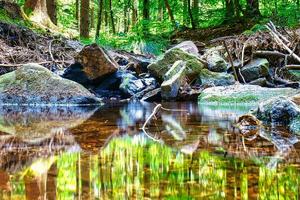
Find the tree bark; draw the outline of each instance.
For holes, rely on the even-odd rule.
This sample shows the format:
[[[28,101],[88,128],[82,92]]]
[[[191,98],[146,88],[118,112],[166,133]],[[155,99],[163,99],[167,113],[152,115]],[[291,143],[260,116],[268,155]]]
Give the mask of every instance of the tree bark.
[[[80,18],[80,37],[85,38],[89,38],[89,5],[90,1],[88,0],[81,0]]]
[[[98,13],[98,19],[97,23],[96,32],[95,39],[97,40],[99,38],[101,26],[102,18],[103,4],[103,0],[99,0]]]
[[[171,8],[168,0],[164,0],[166,8],[167,8],[170,19],[175,29],[176,29],[176,24],[174,16]]]
[[[79,0],[76,0],[75,5],[76,3],[75,8],[75,15],[77,27],[79,28]]]
[[[137,22],[138,11],[137,10],[138,5],[137,4],[137,0],[132,0],[132,25],[134,26]]]
[[[29,19],[33,22],[34,22],[43,27],[47,27],[53,29],[57,28],[56,27],[51,20],[48,13],[47,4],[46,0],[27,0],[24,6],[25,11],[28,16],[29,14]]]
[[[149,0],[143,0],[143,21],[144,19],[143,24],[143,34],[144,36],[149,34],[148,21],[149,23],[150,17],[150,13],[149,8],[150,10],[149,4],[150,4]]]
[[[109,0],[110,15],[111,23],[112,33],[115,34],[116,32],[114,21],[114,19],[112,7],[112,0]]]
[[[199,16],[198,18],[199,12],[199,0],[193,0],[193,18],[195,25],[196,29],[198,26],[198,22]]]
[[[188,0],[188,10],[191,21],[192,27],[192,29],[196,29],[196,25],[194,19],[193,20],[193,15],[191,7],[191,0]]]
[[[257,18],[261,16],[261,14],[259,8],[259,0],[247,0],[246,10],[245,15],[246,13],[246,17],[251,18]]]
[[[52,22],[56,25],[57,25],[57,16],[56,7],[57,9],[56,4],[56,0],[46,0],[47,4],[47,8],[48,14]]]

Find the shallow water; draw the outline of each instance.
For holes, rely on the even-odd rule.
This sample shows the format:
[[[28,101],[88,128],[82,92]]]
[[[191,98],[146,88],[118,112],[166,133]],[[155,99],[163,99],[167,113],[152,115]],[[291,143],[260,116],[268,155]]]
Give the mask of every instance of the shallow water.
[[[165,103],[162,107],[174,110],[161,110],[149,124],[145,134],[140,128],[151,113],[156,104],[133,102],[128,104],[108,105],[98,108],[26,108],[6,107],[0,109],[0,199],[187,199],[299,199],[300,165],[298,138],[291,135],[284,129],[277,127],[266,127],[242,134],[234,126],[236,117],[247,112],[252,107],[200,106],[194,103]]]

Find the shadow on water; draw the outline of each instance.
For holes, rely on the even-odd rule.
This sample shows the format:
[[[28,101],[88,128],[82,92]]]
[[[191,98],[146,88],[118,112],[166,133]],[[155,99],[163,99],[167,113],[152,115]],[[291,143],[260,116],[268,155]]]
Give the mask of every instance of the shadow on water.
[[[235,126],[235,121],[238,116],[247,112],[251,108],[242,106],[236,107],[199,106],[193,103],[164,103],[163,107],[174,110],[160,110],[155,119],[150,122],[146,130],[150,137],[140,129],[151,114],[156,105],[142,102],[132,102],[124,104],[106,105],[100,108],[88,107],[57,107],[53,108],[25,107],[4,107],[0,109],[0,199],[299,199],[300,166],[298,137],[289,134],[283,127],[265,127],[241,133]]]

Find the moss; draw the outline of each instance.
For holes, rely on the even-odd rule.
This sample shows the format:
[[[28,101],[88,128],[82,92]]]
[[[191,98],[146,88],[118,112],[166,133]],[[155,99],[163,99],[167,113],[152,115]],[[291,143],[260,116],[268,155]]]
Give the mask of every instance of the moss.
[[[158,61],[148,66],[148,68],[153,75],[162,80],[164,78],[163,77],[176,61],[181,60],[186,61],[187,63],[186,76],[191,76],[199,73],[203,68],[203,64],[194,56],[183,51],[183,50],[176,48],[166,52]]]
[[[247,85],[233,85],[229,86],[209,88],[203,91],[199,98],[199,102],[202,103],[226,104],[247,103],[259,104],[262,101],[267,100],[273,97],[282,96],[291,96],[298,93],[299,90],[288,88],[264,88],[259,86]]]

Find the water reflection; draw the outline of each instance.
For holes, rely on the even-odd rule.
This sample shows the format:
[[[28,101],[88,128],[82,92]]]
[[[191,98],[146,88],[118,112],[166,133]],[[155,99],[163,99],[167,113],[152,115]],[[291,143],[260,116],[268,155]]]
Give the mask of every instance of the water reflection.
[[[156,119],[151,121],[147,127],[147,132],[160,141],[156,141],[144,134],[141,129],[145,121],[151,114],[155,104],[132,102],[127,104],[107,105],[100,108],[80,109],[76,111],[66,110],[58,111],[22,109],[1,110],[0,163],[0,199],[298,199],[299,195],[300,167],[298,138],[279,127],[262,127],[249,136],[240,133],[234,125],[236,117],[247,112],[250,108],[240,107],[232,108],[228,107],[200,106],[190,103],[165,103],[162,107],[183,111],[162,110],[156,115]]]

